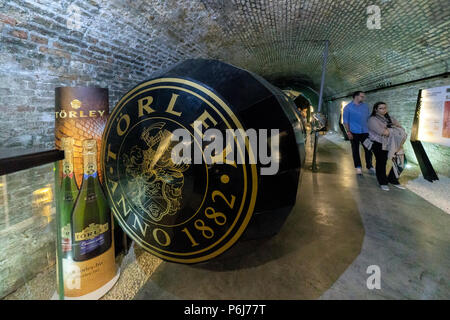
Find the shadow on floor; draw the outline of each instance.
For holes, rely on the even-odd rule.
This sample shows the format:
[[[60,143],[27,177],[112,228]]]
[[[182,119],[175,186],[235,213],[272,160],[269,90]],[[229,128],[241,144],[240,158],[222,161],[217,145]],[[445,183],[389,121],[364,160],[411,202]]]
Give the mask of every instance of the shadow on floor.
[[[323,174],[337,174],[338,172],[338,167],[336,163],[334,162],[318,162],[316,165],[319,172]],[[312,166],[308,166],[306,169],[310,171],[312,171]]]
[[[153,274],[134,299],[315,299],[321,296],[342,274],[360,253],[365,231],[355,201],[347,190],[355,185],[354,180],[344,179],[338,174],[330,174],[334,170],[339,171],[343,162],[336,158],[336,154],[328,149],[334,146],[323,144],[319,146],[321,160],[329,163],[330,173],[324,172],[314,173],[304,169],[301,185],[298,192],[296,204],[279,234],[269,239],[248,241],[237,244],[223,255],[208,263],[196,265],[185,265],[163,262]]]

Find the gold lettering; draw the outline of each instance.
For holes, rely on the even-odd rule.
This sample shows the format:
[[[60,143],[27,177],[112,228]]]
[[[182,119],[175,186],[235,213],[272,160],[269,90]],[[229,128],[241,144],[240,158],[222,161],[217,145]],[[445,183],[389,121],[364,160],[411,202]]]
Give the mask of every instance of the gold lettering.
[[[205,129],[208,129],[210,125],[205,121],[208,120],[213,124],[213,126],[217,125],[217,121],[209,114],[207,110],[205,110],[202,115],[197,118],[191,126],[192,126],[195,131],[203,138],[203,136],[202,129],[197,127],[195,124],[195,123],[200,122]]]
[[[111,144],[109,144],[108,147],[107,161],[109,161],[110,158],[114,159],[115,161],[117,157],[116,157],[117,155],[110,150]]]
[[[158,228],[155,228],[153,231],[153,236],[156,242],[160,245],[165,247],[170,245],[171,241],[170,237],[167,232],[162,229]],[[164,235],[165,241],[165,242],[160,241],[160,240],[158,237],[158,231]]]
[[[147,114],[154,112],[156,111],[150,107],[153,101],[153,97],[151,96],[147,96],[149,97],[145,97],[138,100],[138,113],[139,117],[142,117],[144,114],[144,110],[145,110]],[[144,104],[144,100],[146,101]]]
[[[116,182],[111,180],[109,181],[112,185],[112,186],[111,190],[114,195],[114,193],[118,185],[118,182]]]
[[[174,115],[179,117],[180,115],[181,117],[182,112],[177,112],[174,110],[174,106],[177,99],[179,95],[177,94],[172,94],[172,96],[168,107],[166,111],[166,112]]]
[[[233,160],[228,159],[230,154],[231,155],[232,155],[233,149],[230,145],[231,144],[227,144],[226,148],[222,150],[222,152],[216,155],[211,157],[211,163],[214,164],[218,163],[221,164],[225,163],[234,167],[237,168],[237,165],[235,161]]]
[[[117,128],[117,132],[119,136],[121,136],[125,134],[129,127],[130,123],[130,118],[128,114],[124,114],[126,115],[121,115],[120,119],[118,119]],[[125,127],[123,130],[121,127],[121,122],[122,124],[124,120],[125,122]]]
[[[215,209],[211,207],[207,207],[205,210],[205,216],[210,219],[214,219],[214,220],[216,224],[221,226],[225,224],[227,220],[226,216],[224,213],[216,211]],[[220,196],[222,196],[230,207],[230,203],[227,202],[225,196],[220,191],[216,190],[215,192],[218,192]],[[235,199],[233,195],[232,198],[232,203],[231,205],[234,206],[234,203]],[[213,193],[213,201],[214,199],[214,191]]]
[[[103,233],[108,231],[109,227],[108,223],[103,224],[103,225],[91,223],[91,224],[80,232],[76,233],[75,234],[75,241],[81,241],[93,239],[99,235]]]
[[[96,118],[97,116],[97,112],[102,118],[103,114],[104,116],[105,110],[92,110],[88,111],[88,114],[85,114],[85,112],[80,110],[78,114],[77,111],[68,111],[68,115],[66,111],[63,110],[59,112],[55,112],[55,118],[67,118],[65,117],[73,118],[77,118],[79,117],[84,118],[88,117],[92,118]]]
[[[126,217],[127,217],[127,216],[131,210],[131,208],[128,208],[127,210],[125,200],[123,194],[121,198],[118,202],[118,206],[122,201],[123,216]]]
[[[185,228],[181,231],[184,233],[185,233],[191,242],[191,246],[194,247],[199,245],[199,243],[195,241],[195,240],[187,228]]]
[[[229,200],[227,199],[223,193],[218,190],[216,190],[212,192],[212,198],[213,202],[216,202],[215,198],[218,196],[224,200],[226,202],[230,209],[233,209],[235,202],[236,197],[233,195],[231,195],[231,199]]]
[[[134,214],[134,218],[135,218],[133,226],[136,230],[138,230],[136,226],[136,222],[137,223],[142,234],[145,237],[148,225],[144,222],[139,219],[137,215]],[[142,224],[143,222],[144,226],[143,228]]]

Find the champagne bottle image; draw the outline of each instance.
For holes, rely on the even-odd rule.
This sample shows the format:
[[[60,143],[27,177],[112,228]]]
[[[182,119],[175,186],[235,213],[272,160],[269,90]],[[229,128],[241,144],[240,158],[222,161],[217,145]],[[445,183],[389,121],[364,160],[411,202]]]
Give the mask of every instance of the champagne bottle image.
[[[73,160],[73,150],[74,140],[73,138],[63,137],[61,140],[63,149],[65,154],[65,157],[62,163],[62,179],[60,189],[60,214],[61,230],[62,252],[63,259],[71,256],[72,247],[71,224],[71,216],[79,191],[75,180]]]
[[[97,169],[97,147],[96,140],[83,140],[83,165],[84,171],[82,185],[73,210],[72,217],[72,242],[73,260],[78,261],[88,260],[101,254],[110,248],[112,239],[111,232],[111,213],[105,196],[99,181]]]

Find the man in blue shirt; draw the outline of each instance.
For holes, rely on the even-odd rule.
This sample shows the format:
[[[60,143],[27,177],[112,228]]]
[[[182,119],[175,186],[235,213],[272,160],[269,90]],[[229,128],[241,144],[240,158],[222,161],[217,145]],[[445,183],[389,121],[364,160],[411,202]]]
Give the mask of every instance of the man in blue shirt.
[[[357,174],[362,175],[360,154],[359,149],[360,149],[359,144],[363,144],[364,140],[368,137],[368,131],[367,122],[370,115],[370,111],[368,105],[364,103],[365,95],[363,91],[356,91],[353,95],[353,101],[346,105],[343,112],[343,120],[347,133],[351,143],[353,159]],[[374,175],[375,171],[372,165],[372,152],[363,145],[365,154],[366,166],[370,173]]]

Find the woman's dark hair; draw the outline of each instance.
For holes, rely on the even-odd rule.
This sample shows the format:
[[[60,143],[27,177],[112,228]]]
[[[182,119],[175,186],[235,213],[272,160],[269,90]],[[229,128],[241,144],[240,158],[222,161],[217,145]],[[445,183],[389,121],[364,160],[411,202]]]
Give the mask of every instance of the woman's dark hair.
[[[371,118],[372,116],[376,116],[376,112],[379,106],[384,104],[385,105],[387,106],[388,105],[384,102],[379,101],[374,104],[373,109],[371,114]],[[389,114],[387,113],[383,116],[387,119],[388,125],[389,128],[392,124],[392,121]]]

